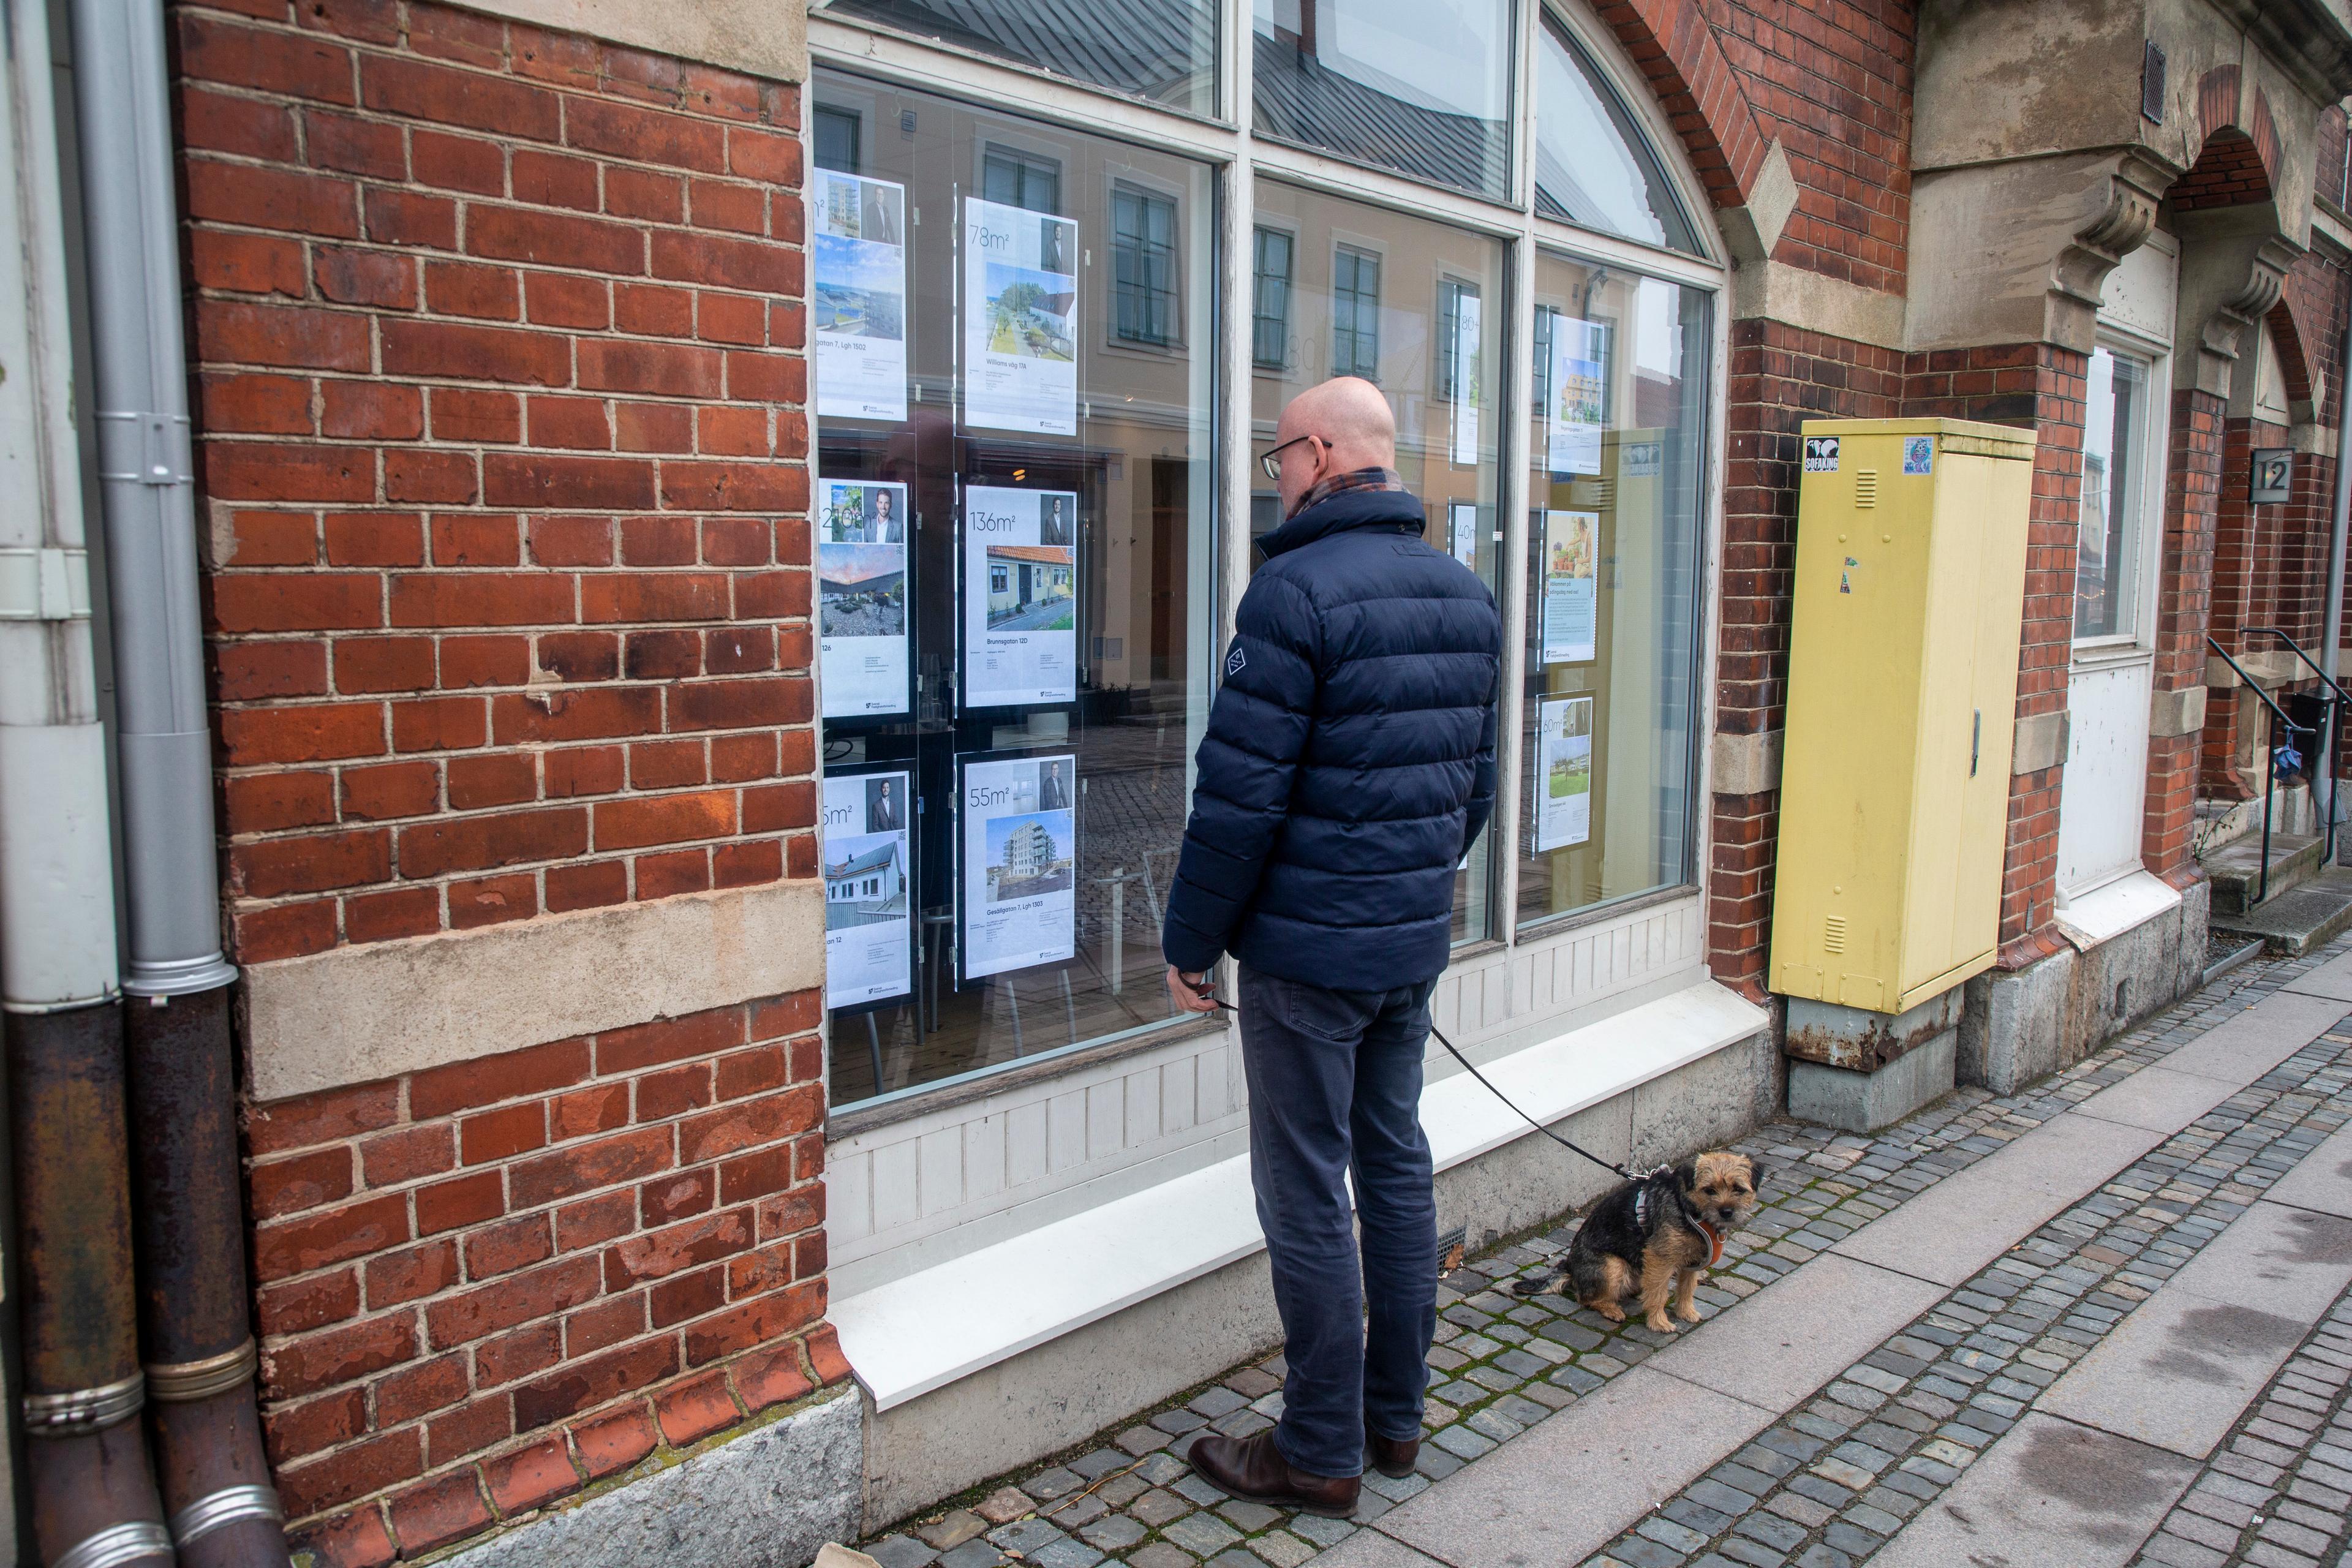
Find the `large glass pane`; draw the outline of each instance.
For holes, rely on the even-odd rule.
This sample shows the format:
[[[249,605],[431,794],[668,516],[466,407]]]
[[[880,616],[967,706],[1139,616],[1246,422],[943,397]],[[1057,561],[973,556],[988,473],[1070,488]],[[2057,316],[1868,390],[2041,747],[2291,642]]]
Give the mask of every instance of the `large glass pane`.
[[[1607,233],[1692,254],[1702,254],[1687,219],[1655,154],[1617,94],[1585,52],[1549,15],[1538,35],[1536,70],[1537,121],[1535,167],[1538,210],[1544,215]]]
[[[2147,458],[2143,433],[2147,413],[2147,363],[2101,345],[2095,350],[2089,370],[2075,593],[2075,638],[2133,635],[2137,626],[2141,512],[2145,497]]]
[[[816,0],[810,12],[887,24],[923,37],[1033,67],[1168,108],[1210,116],[1216,111],[1216,0],[1124,0],[1117,5],[1087,5],[1082,0]]]
[[[850,1105],[1174,1022],[1160,976],[1158,921],[1187,815],[1189,762],[1204,721],[1214,648],[1211,171],[1192,161],[936,96],[820,70],[812,95],[829,153],[860,160],[816,171],[811,349],[818,416],[816,515],[833,1100]]]
[[[1522,927],[1693,879],[1693,742],[1696,721],[1710,299],[1698,289],[1541,254],[1533,291],[1543,355],[1534,382],[1542,394],[1533,411],[1522,750],[1517,919]]]
[[[1504,340],[1504,244],[1446,226],[1261,178],[1257,183],[1252,458],[1269,447],[1282,409],[1296,394],[1334,374],[1363,375],[1384,391],[1398,421],[1399,472],[1426,510],[1428,542],[1451,552],[1494,589],[1499,564],[1496,527]],[[1502,824],[1481,837],[1457,877],[1454,941],[1479,941],[1491,933],[1491,853]],[[1279,496],[1253,464],[1252,533],[1261,536],[1281,521]]]
[[[1507,193],[1511,0],[1254,0],[1255,124],[1257,132],[1432,182],[1500,198]]]

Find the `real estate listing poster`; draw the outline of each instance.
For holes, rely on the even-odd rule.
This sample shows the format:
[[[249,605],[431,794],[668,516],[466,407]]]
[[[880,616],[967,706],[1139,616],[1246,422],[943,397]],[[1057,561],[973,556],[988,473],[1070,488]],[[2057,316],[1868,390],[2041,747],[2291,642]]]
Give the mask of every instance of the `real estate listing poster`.
[[[973,197],[964,205],[964,420],[967,426],[1043,434],[1076,434],[1076,329],[1078,227],[1074,221]]]
[[[1598,475],[1601,471],[1602,426],[1605,420],[1604,328],[1600,324],[1554,312],[1551,320],[1548,407],[1548,470],[1558,475]]]
[[[908,710],[909,668],[907,613],[907,489],[903,484],[819,479],[815,514],[819,633],[824,718],[896,715]]]
[[[977,486],[966,488],[963,503],[965,705],[975,709],[1076,700],[1077,674],[1076,585],[1077,497],[1074,492]]]
[[[1475,502],[1456,501],[1449,504],[1450,550],[1454,558],[1475,572],[1479,510]]]
[[[1541,662],[1546,665],[1589,661],[1596,657],[1597,605],[1595,563],[1600,515],[1591,511],[1548,510],[1543,513],[1542,569]]]
[[[1068,755],[1004,761],[967,760],[963,764],[961,804],[962,891],[961,951],[965,979],[1070,959],[1075,956],[1076,757]]]
[[[1452,361],[1448,378],[1454,393],[1451,461],[1457,466],[1475,467],[1479,459],[1480,430],[1480,391],[1479,370],[1481,320],[1481,302],[1478,294],[1464,287],[1456,295],[1454,341],[1448,347]]]
[[[824,782],[822,858],[826,904],[826,1004],[829,1009],[854,1006],[908,994],[911,988],[912,873],[910,863],[911,792],[908,772],[828,775]]]
[[[898,184],[820,169],[814,176],[814,244],[811,309],[818,414],[822,416],[903,421],[907,416],[907,361],[905,188]]]
[[[1539,701],[1538,708],[1535,841],[1538,852],[1581,845],[1589,840],[1593,699],[1587,697]]]

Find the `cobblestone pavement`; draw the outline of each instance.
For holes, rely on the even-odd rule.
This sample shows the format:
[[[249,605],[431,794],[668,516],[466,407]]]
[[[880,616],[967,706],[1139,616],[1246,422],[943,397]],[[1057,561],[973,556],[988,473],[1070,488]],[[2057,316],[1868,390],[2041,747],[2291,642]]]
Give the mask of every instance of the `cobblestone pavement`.
[[[2352,1018],[2163,1141],[2018,1243],[1605,1547],[1586,1568],[1844,1568],[1868,1559],[1948,1489],[2072,1367],[2326,1136],[2352,1120]],[[1083,1451],[1009,1479],[864,1545],[888,1568],[1098,1567],[1110,1560],[1148,1568],[1299,1568],[1379,1517],[1593,1393],[1673,1341],[1635,1322],[1616,1326],[1555,1296],[1521,1300],[1504,1292],[1508,1279],[1540,1275],[1574,1233],[1572,1223],[1477,1258],[1445,1279],[1419,1473],[1397,1482],[1370,1472],[1355,1521],[1326,1521],[1228,1498],[1189,1469],[1182,1454],[1202,1431],[1247,1436],[1280,1415],[1280,1358],[1244,1367]],[[1765,1201],[1698,1297],[1707,1318],[1773,1283],[1865,1224],[2189,1043],[2352,946],[2349,937],[2303,961],[2248,964],[2072,1068],[2011,1098],[1968,1089],[1874,1137],[1777,1121],[1738,1143],[1765,1168]],[[2340,1300],[2249,1409],[2136,1560],[2169,1568],[2331,1563],[2344,1548],[2352,1493],[2352,1305]]]

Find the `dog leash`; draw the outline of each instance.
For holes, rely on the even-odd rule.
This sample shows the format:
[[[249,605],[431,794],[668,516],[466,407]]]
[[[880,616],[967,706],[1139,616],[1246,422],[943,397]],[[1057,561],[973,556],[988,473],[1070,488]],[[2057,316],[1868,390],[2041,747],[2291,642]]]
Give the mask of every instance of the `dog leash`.
[[[1671,1168],[1663,1165],[1645,1175],[1591,1153],[1539,1121],[1521,1109],[1480,1072],[1445,1036],[1431,1022],[1430,1032],[1455,1060],[1475,1079],[1507,1108],[1539,1132],[1568,1150],[1630,1182],[1642,1182]],[[1238,1015],[1241,1009],[1207,991],[1198,993],[1219,1008]]]

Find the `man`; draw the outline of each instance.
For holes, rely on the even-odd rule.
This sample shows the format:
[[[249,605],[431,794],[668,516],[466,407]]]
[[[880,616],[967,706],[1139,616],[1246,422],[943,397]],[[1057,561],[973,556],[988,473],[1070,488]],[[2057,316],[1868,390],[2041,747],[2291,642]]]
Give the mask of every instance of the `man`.
[[[892,795],[892,785],[887,779],[878,783],[878,797],[870,811],[866,829],[869,832],[898,831],[901,826],[898,806]]]
[[[1455,868],[1493,810],[1501,621],[1491,593],[1462,564],[1422,542],[1425,513],[1394,472],[1394,422],[1383,395],[1367,381],[1343,377],[1309,389],[1284,410],[1265,466],[1278,484],[1286,521],[1259,542],[1268,560],[1246,590],[1197,763],[1197,790],[1163,926],[1170,992],[1180,1008],[1210,1011],[1205,973],[1228,951],[1239,960],[1241,1030],[1250,1106],[1252,1172],[1289,1363],[1279,1425],[1251,1438],[1203,1437],[1189,1452],[1192,1466],[1227,1493],[1337,1517],[1353,1512],[1366,1454],[1387,1475],[1408,1474],[1417,1452],[1437,1279],[1431,1153],[1417,1117],[1430,994],[1449,956]],[[1352,1168],[1361,1221],[1360,1270],[1345,1177]]]
[[[1059,762],[1046,763],[1047,772],[1041,783],[1039,794],[1038,809],[1045,810],[1068,809],[1069,804],[1067,790],[1061,777]]]
[[[867,521],[866,543],[900,543],[898,525],[895,513],[895,492],[887,487],[870,487],[867,491],[871,510]]]

